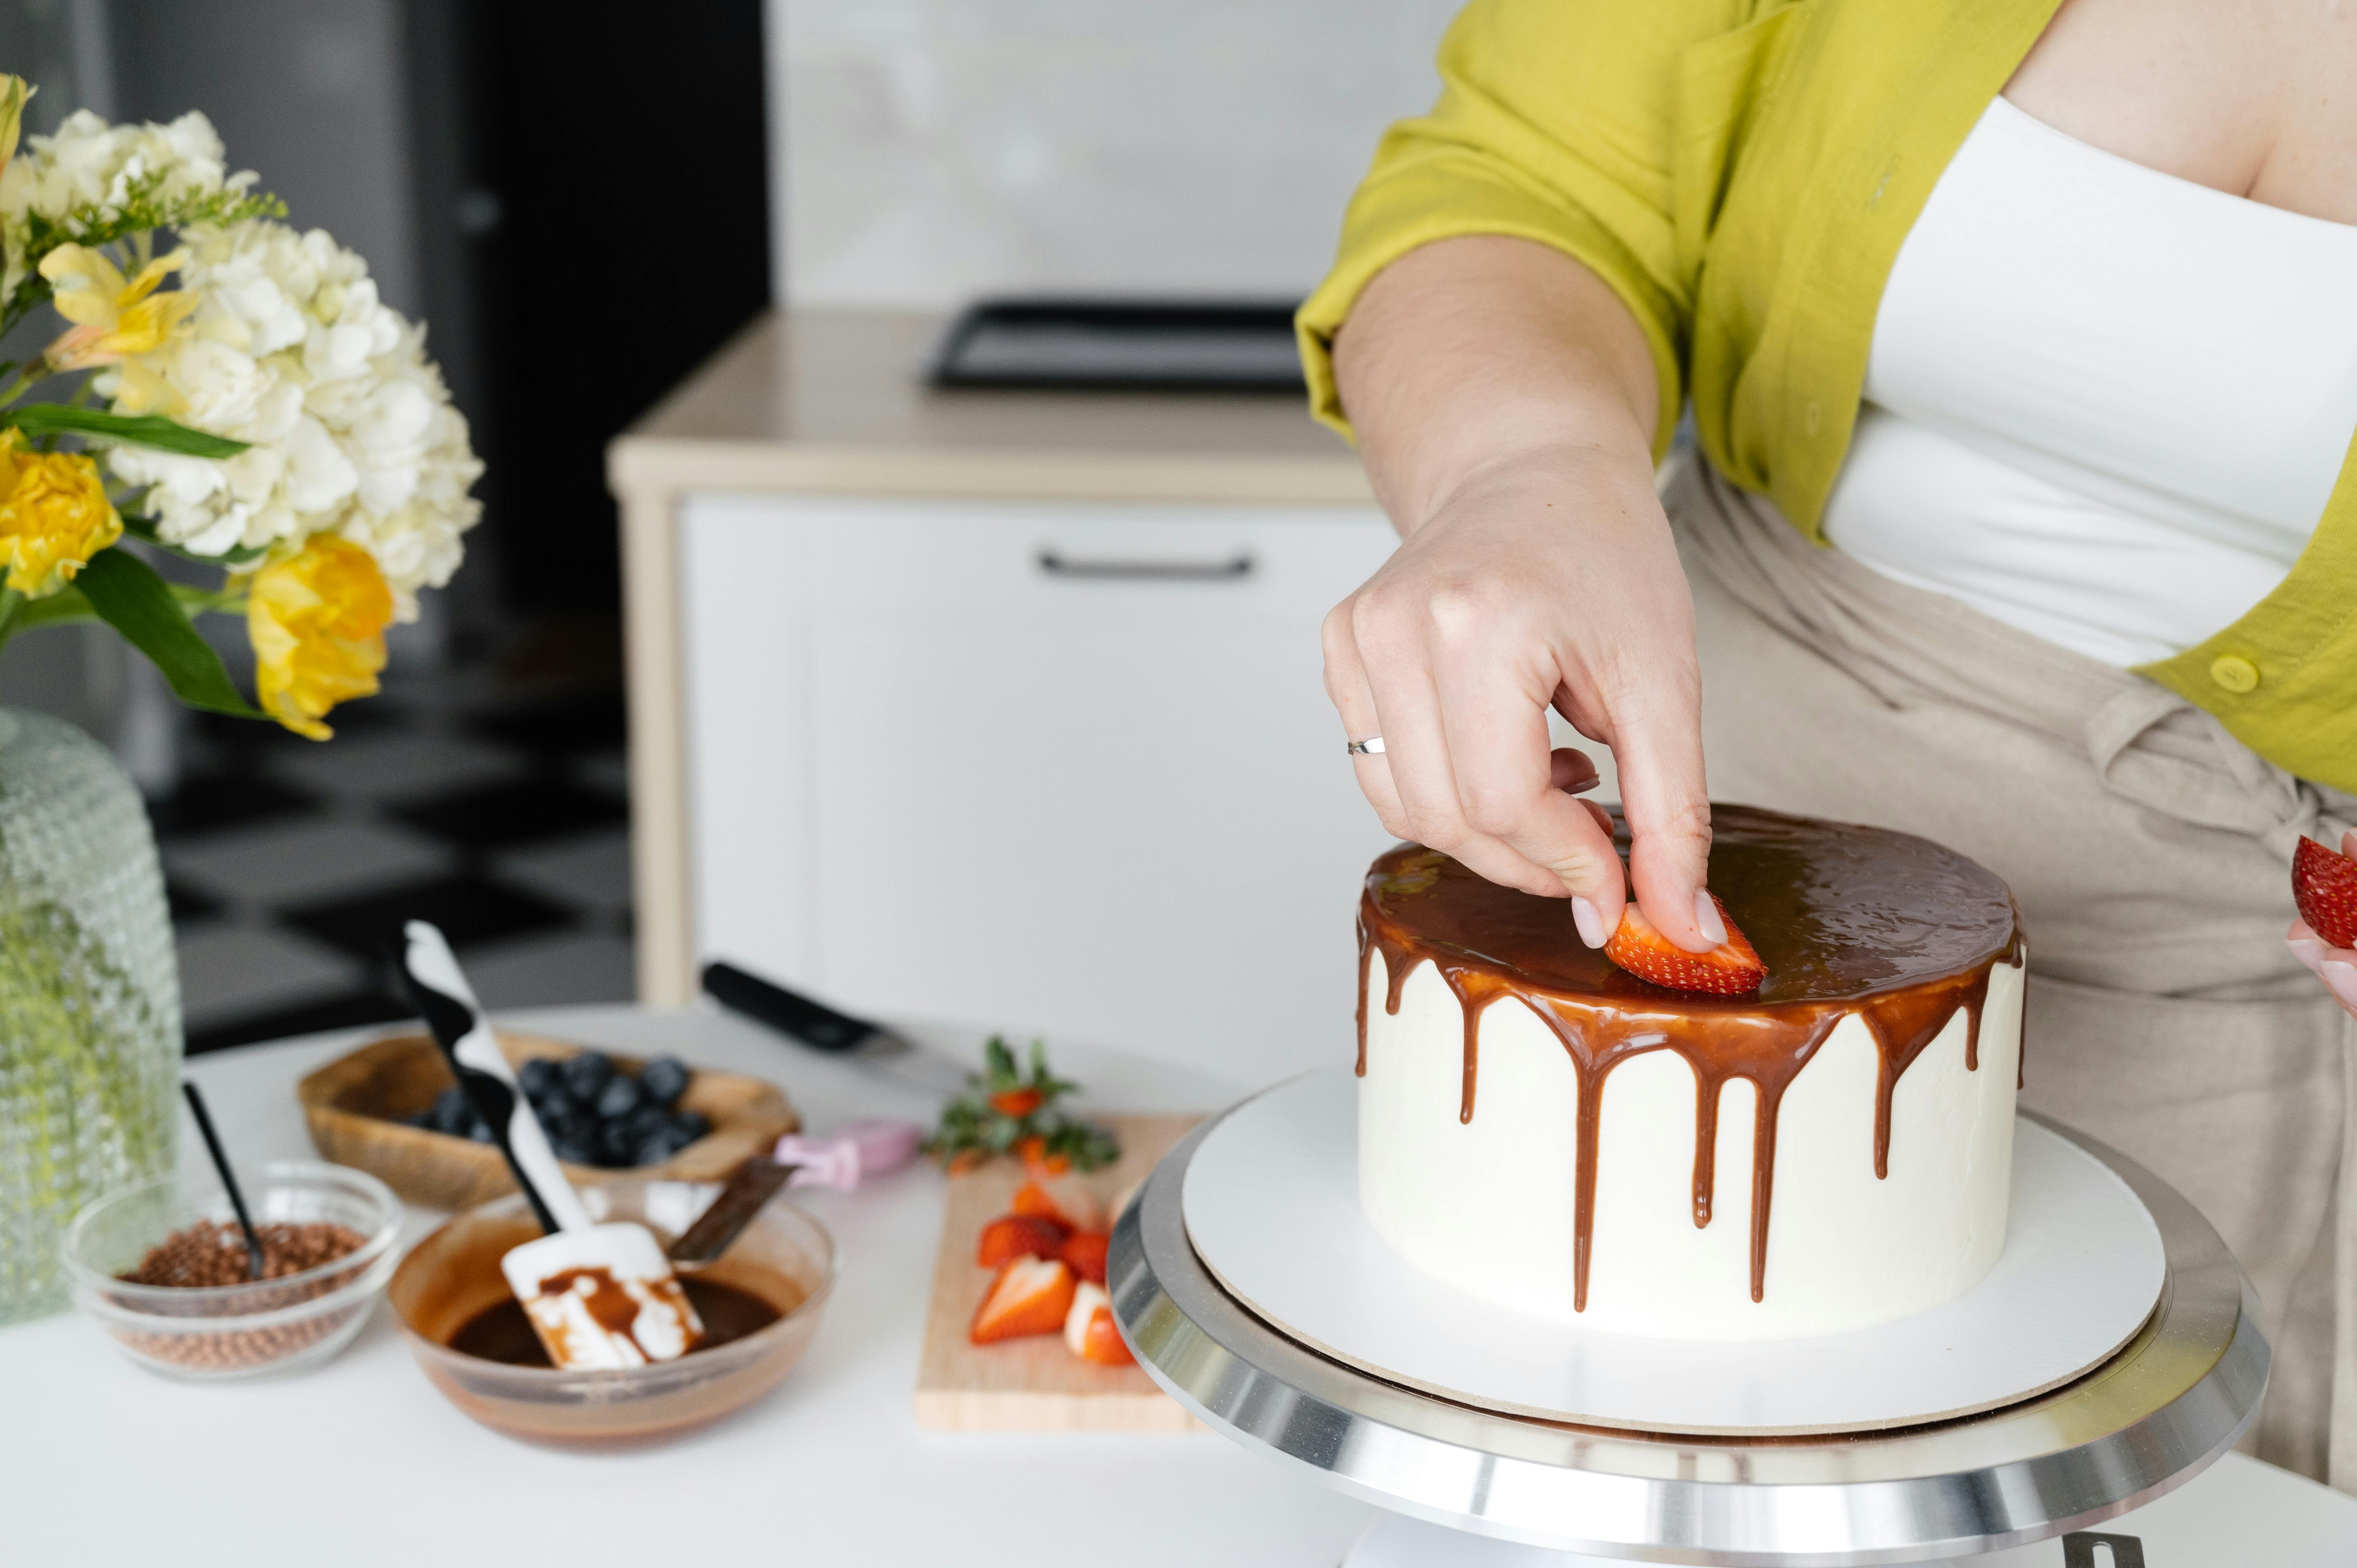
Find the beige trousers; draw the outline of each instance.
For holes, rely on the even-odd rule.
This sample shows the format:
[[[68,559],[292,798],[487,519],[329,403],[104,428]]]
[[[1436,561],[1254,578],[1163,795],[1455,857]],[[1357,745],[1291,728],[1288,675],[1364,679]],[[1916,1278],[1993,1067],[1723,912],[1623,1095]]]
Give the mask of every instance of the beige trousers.
[[[2029,957],[2024,1101],[2120,1149],[2179,1187],[2217,1228],[2255,1282],[2275,1359],[2266,1404],[2243,1446],[2264,1459],[2357,1492],[2357,1027],[2286,948],[2291,849],[2302,832],[2333,842],[2357,821],[2357,799],[2292,777],[2244,747],[2207,714],[2161,686],[2012,629],[1950,598],[1897,584],[1842,553],[1811,545],[1764,499],[1736,489],[1696,458],[1671,468],[1663,489],[1694,592],[1703,668],[1706,753],[1713,798],[1913,832],[1957,848],[2007,878],[2023,908]]]

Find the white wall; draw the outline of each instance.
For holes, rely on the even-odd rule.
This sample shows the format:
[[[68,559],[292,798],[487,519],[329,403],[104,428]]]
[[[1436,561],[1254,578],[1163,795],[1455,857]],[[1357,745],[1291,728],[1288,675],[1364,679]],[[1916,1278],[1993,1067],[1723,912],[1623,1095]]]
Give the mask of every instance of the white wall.
[[[1299,295],[1316,282],[1330,255],[1343,204],[1387,122],[1426,109],[1437,91],[1432,52],[1460,0],[768,0],[777,213],[780,297],[799,305],[944,307],[990,291]]]

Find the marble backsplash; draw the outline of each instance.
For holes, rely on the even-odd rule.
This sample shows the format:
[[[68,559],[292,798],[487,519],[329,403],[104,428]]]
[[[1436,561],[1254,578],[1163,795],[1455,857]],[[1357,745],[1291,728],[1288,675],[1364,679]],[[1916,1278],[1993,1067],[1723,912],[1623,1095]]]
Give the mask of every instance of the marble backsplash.
[[[799,305],[942,308],[990,291],[1298,296],[1317,280],[1330,255],[1343,204],[1388,122],[1426,109],[1437,91],[1432,52],[1460,0],[769,0],[769,27],[780,296]]]

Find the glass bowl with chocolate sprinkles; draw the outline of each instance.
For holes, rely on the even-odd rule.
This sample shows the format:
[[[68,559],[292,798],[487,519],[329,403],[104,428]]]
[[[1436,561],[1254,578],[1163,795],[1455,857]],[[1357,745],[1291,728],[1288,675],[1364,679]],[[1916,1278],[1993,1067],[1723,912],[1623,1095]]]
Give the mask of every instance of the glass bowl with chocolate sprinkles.
[[[404,1211],[390,1187],[364,1172],[315,1161],[274,1161],[245,1186],[262,1255],[262,1277],[253,1278],[252,1255],[225,1194],[209,1179],[161,1176],[127,1187],[89,1207],[74,1221],[62,1246],[73,1299],[132,1359],[166,1376],[190,1380],[224,1380],[282,1372],[323,1363],[356,1337],[394,1266]]]

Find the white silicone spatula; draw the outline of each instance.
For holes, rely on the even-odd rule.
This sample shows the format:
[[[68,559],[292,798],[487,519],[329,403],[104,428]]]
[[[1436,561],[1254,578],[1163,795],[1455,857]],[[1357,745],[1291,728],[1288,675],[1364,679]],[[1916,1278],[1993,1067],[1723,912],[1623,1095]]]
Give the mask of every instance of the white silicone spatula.
[[[476,1110],[484,1118],[546,1235],[511,1250],[502,1259],[503,1273],[555,1366],[565,1369],[624,1368],[675,1359],[698,1344],[704,1330],[652,1232],[630,1221],[595,1223],[565,1176],[441,932],[426,921],[409,921],[398,957],[405,985]]]

